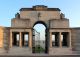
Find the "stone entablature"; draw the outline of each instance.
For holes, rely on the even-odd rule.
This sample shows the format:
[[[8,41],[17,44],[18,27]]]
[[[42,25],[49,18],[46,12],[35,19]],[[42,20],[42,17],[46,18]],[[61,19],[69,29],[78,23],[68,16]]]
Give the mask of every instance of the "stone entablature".
[[[40,19],[42,20],[46,19],[44,20],[56,19],[60,19],[60,11],[20,11],[20,18],[25,19],[29,19],[27,18],[34,19],[38,18],[38,13],[42,14],[41,15]]]
[[[21,8],[20,11],[62,11],[58,8],[48,8],[47,6],[41,5],[35,5],[37,6],[33,6],[33,8]]]

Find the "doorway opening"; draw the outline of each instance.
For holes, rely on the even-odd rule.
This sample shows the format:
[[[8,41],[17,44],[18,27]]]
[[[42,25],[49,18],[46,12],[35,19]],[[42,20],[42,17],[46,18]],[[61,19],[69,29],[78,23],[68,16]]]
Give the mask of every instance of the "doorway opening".
[[[53,32],[52,35],[52,46],[55,47],[59,47],[59,32]]]
[[[48,43],[47,40],[46,31],[47,33],[47,27],[44,22],[38,22],[34,24],[33,29],[33,53],[48,53],[48,49],[47,51],[48,47],[46,43]]]
[[[29,33],[27,32],[22,32],[22,47],[28,47],[29,45]]]
[[[68,46],[69,37],[69,33],[67,32],[63,32],[61,33],[62,35],[62,46],[64,47],[68,47],[69,45]]]
[[[16,47],[19,47],[19,32],[12,32],[12,36],[13,42],[12,40],[12,45]]]

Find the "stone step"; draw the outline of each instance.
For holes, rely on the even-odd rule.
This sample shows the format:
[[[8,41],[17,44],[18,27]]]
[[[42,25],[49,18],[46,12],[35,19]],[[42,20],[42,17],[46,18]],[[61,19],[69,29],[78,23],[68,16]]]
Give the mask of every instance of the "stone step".
[[[7,52],[6,51],[5,49],[1,48],[0,49],[0,54],[3,53]]]
[[[60,55],[56,56],[58,55],[54,56],[18,56],[20,55],[16,56],[8,56],[2,55],[4,56],[0,56],[1,57],[80,57],[80,55]]]
[[[15,47],[11,48],[10,49],[8,53],[8,54],[13,55],[26,55],[26,54],[30,55],[32,52],[33,51],[29,48],[24,48],[16,47],[14,48]]]
[[[52,55],[71,55],[72,53],[72,49],[70,48],[50,48],[49,52],[51,56]]]
[[[80,51],[73,51],[73,54],[80,54]]]

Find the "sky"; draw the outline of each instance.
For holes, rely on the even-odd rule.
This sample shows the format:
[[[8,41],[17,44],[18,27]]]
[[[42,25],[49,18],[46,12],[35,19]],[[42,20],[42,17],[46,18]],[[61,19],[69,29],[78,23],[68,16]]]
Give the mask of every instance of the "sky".
[[[36,29],[35,34],[35,40],[45,40],[45,36],[46,32],[45,34],[46,27],[42,24],[36,24],[34,27],[35,31]]]
[[[11,25],[11,19],[14,18],[16,13],[20,11],[18,10],[23,7],[31,7],[35,5],[45,5],[51,8],[60,8],[62,13],[64,13],[66,18],[68,18],[70,22],[70,27],[80,27],[80,0],[0,0],[0,26],[6,26],[10,27]]]

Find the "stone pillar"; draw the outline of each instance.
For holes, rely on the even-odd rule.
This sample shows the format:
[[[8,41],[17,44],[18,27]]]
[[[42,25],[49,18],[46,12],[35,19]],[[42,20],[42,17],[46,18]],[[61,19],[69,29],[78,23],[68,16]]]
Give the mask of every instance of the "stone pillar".
[[[4,47],[3,46],[3,42],[4,34],[4,30],[3,29],[5,28],[1,27],[0,28],[0,48]]]
[[[61,49],[62,45],[61,36],[61,32],[59,32],[59,46]]]
[[[29,47],[32,48],[32,31],[30,31],[29,34],[29,41],[28,39],[29,43]]]
[[[10,48],[12,48],[12,31],[10,29]]]
[[[70,31],[68,35],[70,35],[68,37],[69,41],[68,45],[69,43],[69,47],[71,47],[71,33]]]
[[[52,47],[52,32],[50,32],[50,47]]]
[[[22,38],[21,40],[22,36],[20,31],[19,36],[19,46],[22,47]]]

